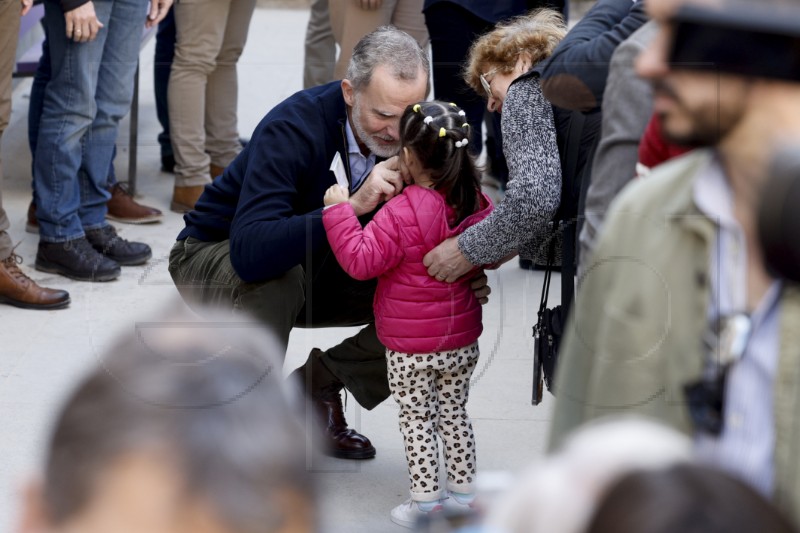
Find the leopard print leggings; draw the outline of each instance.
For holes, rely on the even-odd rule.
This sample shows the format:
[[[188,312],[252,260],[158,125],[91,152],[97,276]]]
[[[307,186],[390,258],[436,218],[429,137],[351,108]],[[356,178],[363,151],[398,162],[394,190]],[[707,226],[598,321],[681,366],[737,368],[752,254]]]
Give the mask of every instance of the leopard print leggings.
[[[469,381],[479,357],[479,351],[477,342],[464,348],[448,351],[423,354],[411,354],[387,350],[389,384],[393,396],[400,406],[399,419],[400,430],[405,439],[405,450],[409,471],[412,499],[416,501],[436,501],[443,497],[439,479],[439,450],[436,432],[444,443],[444,455],[447,472],[447,489],[455,492],[470,493],[474,492],[476,465],[474,436],[471,421],[466,411],[469,389]]]

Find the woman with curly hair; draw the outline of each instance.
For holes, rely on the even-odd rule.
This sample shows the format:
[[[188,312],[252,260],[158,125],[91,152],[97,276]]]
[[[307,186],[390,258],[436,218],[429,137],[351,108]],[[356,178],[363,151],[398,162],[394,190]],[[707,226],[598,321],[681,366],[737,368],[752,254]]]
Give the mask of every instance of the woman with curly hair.
[[[534,66],[549,57],[567,31],[561,14],[551,9],[541,9],[498,25],[494,30],[482,36],[472,45],[464,74],[466,83],[487,98],[487,109],[502,113],[503,150],[509,166],[509,180],[505,197],[489,217],[465,230],[461,235],[447,240],[426,255],[425,260],[429,275],[453,282],[476,266],[497,263],[515,255],[541,263],[546,262],[549,238],[552,233],[550,222],[559,206],[561,187],[561,168],[552,105],[544,98]]]

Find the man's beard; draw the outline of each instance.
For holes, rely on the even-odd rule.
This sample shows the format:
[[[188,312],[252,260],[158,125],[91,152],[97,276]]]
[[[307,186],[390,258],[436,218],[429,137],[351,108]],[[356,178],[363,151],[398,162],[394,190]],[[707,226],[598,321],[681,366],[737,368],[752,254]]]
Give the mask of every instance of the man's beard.
[[[360,104],[358,96],[356,96],[352,110],[352,125],[358,139],[367,146],[370,152],[381,158],[388,158],[396,155],[399,151],[399,141],[395,140],[393,145],[381,145],[372,136],[363,129],[361,121]]]
[[[696,148],[714,146],[731,130],[741,117],[740,110],[726,111],[718,106],[711,113],[707,109],[694,111],[687,106],[669,83],[658,80],[653,84],[654,94],[660,93],[672,99],[676,108],[690,121],[690,127],[685,131],[678,131],[669,128],[669,113],[659,113],[661,135],[667,142],[688,148]]]

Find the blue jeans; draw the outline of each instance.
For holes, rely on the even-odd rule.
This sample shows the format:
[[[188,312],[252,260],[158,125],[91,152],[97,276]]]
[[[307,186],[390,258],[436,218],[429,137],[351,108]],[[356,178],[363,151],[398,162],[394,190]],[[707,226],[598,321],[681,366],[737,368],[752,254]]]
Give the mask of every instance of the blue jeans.
[[[76,43],[65,36],[65,17],[58,0],[45,0],[45,23],[47,27],[51,65],[51,78],[45,90],[34,163],[35,196],[41,241],[62,242],[82,237],[85,230],[105,227],[106,201],[111,197],[106,187],[120,119],[129,111],[142,31],[146,16],[147,0],[105,0],[94,2],[97,17],[104,25],[94,42]]]
[[[43,110],[45,90],[51,78],[51,64],[49,48],[49,41],[47,37],[47,28],[42,19],[42,25],[45,32],[45,38],[42,44],[42,54],[32,83],[29,100],[28,123],[28,140],[32,161],[31,171],[33,176],[34,158],[38,140],[39,126]],[[107,187],[112,187],[117,181],[113,162],[116,157],[116,146],[115,144],[111,163],[108,172],[108,178]],[[32,182],[32,190],[35,190],[35,183]]]

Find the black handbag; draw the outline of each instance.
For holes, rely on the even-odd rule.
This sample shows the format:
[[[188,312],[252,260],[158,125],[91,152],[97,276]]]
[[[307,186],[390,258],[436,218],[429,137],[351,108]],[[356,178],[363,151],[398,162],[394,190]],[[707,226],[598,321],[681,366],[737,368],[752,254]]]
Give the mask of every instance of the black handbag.
[[[537,321],[533,327],[534,347],[532,404],[537,405],[542,401],[544,386],[553,394],[554,376],[558,355],[558,351],[564,329],[564,323],[561,305],[551,308],[547,308],[547,303],[549,292],[551,276],[553,269],[554,244],[551,244],[548,260],[548,264],[544,276],[544,280]]]

